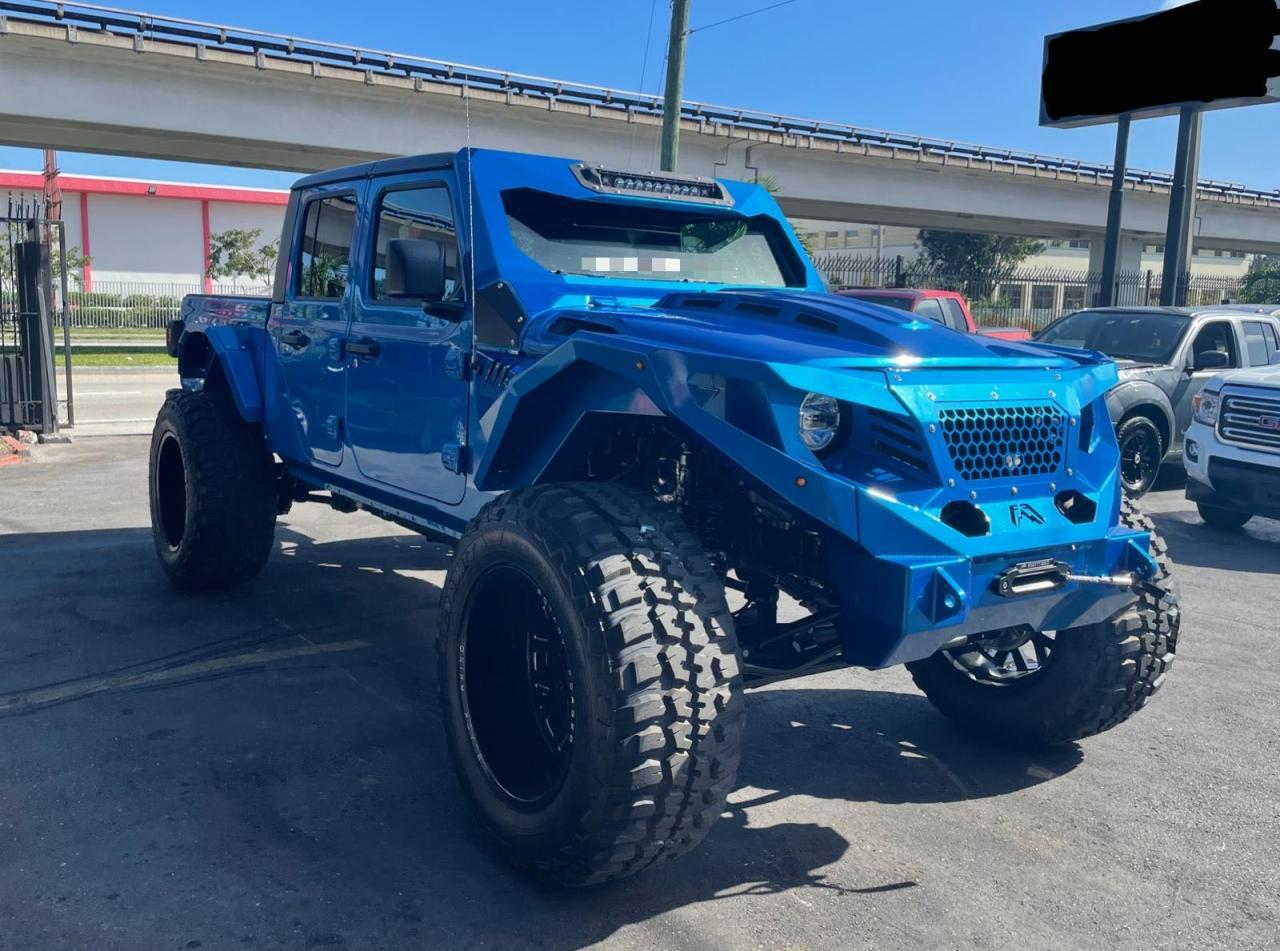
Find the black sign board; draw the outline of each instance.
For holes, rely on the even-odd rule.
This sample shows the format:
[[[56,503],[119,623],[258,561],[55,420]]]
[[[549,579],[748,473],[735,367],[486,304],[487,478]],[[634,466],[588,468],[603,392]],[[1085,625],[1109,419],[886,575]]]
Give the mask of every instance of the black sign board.
[[[1066,128],[1114,122],[1122,114],[1136,119],[1178,114],[1185,105],[1211,109],[1280,102],[1280,50],[1274,49],[1280,24],[1277,0],[1200,0],[1147,16],[1046,37],[1042,92],[1041,125]]]

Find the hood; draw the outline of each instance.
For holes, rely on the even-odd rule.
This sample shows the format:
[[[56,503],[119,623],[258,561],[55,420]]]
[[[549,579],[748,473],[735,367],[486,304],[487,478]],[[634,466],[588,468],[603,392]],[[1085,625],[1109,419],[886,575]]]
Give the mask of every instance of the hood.
[[[730,290],[671,294],[646,307],[624,307],[598,299],[586,308],[551,309],[531,320],[522,343],[527,353],[546,353],[577,332],[593,332],[636,338],[654,348],[702,351],[723,357],[828,368],[1066,368],[1099,363],[1098,355],[959,332],[911,314],[848,297],[772,290]]]
[[[1121,379],[1127,379],[1148,377],[1159,371],[1170,369],[1168,365],[1155,363],[1113,358]]]
[[[1247,386],[1280,389],[1280,365],[1236,371],[1215,378],[1210,385],[1217,389],[1223,386]]]

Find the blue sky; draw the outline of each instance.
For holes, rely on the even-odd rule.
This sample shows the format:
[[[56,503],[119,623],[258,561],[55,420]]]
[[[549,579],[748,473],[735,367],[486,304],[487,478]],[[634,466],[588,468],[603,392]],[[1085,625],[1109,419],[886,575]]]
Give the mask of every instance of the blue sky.
[[[1038,86],[1044,34],[1153,11],[1161,0],[804,0],[701,32],[697,27],[767,5],[772,0],[693,0],[685,98],[1066,156],[1109,161],[1114,147],[1113,129],[1054,130],[1038,128]],[[669,0],[540,0],[468,0],[461,2],[386,0],[357,7],[334,0],[222,0],[215,6],[195,0],[136,0],[152,11],[629,89],[657,91],[662,72]],[[1280,188],[1280,105],[1211,113],[1206,119],[1202,175],[1261,187]],[[251,185],[287,185],[291,175],[63,153],[65,171]],[[1130,164],[1159,170],[1172,167],[1176,120],[1151,120],[1135,125]],[[37,168],[38,153],[0,147],[0,167]],[[648,64],[643,56],[651,14],[652,26]]]

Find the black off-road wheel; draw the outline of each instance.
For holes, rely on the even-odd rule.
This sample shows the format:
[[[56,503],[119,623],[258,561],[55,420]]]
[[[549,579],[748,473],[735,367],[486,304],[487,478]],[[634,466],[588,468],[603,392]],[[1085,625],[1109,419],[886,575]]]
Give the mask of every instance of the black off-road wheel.
[[[1141,588],[1137,602],[1115,617],[1100,623],[1055,633],[1012,628],[978,638],[963,646],[908,666],[915,683],[941,712],[965,729],[984,738],[1016,747],[1047,747],[1065,744],[1112,729],[1141,709],[1162,686],[1175,657],[1180,618],[1168,549],[1149,519],[1126,499],[1122,505],[1123,525],[1151,533],[1151,552],[1160,567],[1155,579]]]
[[[562,483],[507,493],[481,511],[460,543],[445,584],[438,649],[443,721],[460,781],[482,823],[510,862],[545,882],[579,887],[626,876],[690,851],[719,816],[735,781],[745,716],[738,646],[721,582],[698,542],[675,513],[644,494],[615,486]]]
[[[1253,515],[1249,513],[1198,503],[1197,507],[1201,518],[1206,524],[1215,529],[1226,532],[1235,532],[1241,530],[1251,519]]]
[[[1145,495],[1151,490],[1159,476],[1165,450],[1159,429],[1153,420],[1143,415],[1135,415],[1123,421],[1116,432],[1121,455],[1120,472],[1123,488],[1130,497],[1136,499]]]
[[[243,421],[227,392],[218,389],[199,392],[170,391],[158,415],[151,442],[149,474],[151,519],[156,550],[167,576],[179,590],[195,592],[228,589],[247,582],[262,569],[271,551],[277,510],[277,481],[274,464],[258,428]]]

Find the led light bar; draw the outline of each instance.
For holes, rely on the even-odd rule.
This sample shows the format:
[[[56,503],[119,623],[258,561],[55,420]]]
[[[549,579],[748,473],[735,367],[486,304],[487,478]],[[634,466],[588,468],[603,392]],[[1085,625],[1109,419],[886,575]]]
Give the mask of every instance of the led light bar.
[[[684,176],[660,172],[634,173],[578,164],[571,167],[574,175],[583,186],[599,193],[670,199],[720,205],[732,205],[732,199],[722,185],[712,177]]]

